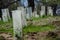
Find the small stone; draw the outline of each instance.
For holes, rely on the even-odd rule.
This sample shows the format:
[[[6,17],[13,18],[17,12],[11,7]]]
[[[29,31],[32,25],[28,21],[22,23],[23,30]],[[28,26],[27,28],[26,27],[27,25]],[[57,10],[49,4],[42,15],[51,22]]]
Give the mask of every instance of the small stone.
[[[24,36],[27,38],[30,36],[26,35]]]

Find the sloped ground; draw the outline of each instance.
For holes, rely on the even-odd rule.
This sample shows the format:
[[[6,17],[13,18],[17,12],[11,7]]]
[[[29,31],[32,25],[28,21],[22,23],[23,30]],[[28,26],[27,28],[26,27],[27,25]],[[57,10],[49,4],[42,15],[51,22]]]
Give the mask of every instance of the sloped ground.
[[[35,19],[27,22],[29,26],[28,26],[24,28],[23,29],[23,36],[24,40],[60,40],[60,17],[58,16],[54,17],[50,17],[44,18],[39,19],[39,17],[36,21]],[[13,40],[13,31],[12,22],[6,22],[8,23],[0,22],[0,39],[2,40]],[[52,34],[53,34],[53,35],[52,36]],[[1,38],[2,38],[3,39],[1,39]]]
[[[43,18],[39,20],[32,20],[32,21],[28,21],[28,24],[30,24],[30,25],[34,25],[33,27],[30,27],[30,26],[27,27],[23,29],[28,29],[23,31],[24,33],[23,35],[24,37],[23,38],[24,38],[24,40],[60,40],[60,17],[59,16],[56,16],[56,17],[47,17],[47,18]],[[40,26],[40,29],[39,29],[39,27],[38,27],[38,30],[40,30],[40,31],[36,31],[37,28],[35,29],[35,26]],[[51,27],[51,28],[47,28],[46,25],[48,25],[48,27]],[[52,26],[49,26],[49,25],[52,25]],[[41,28],[43,31],[41,31]],[[45,26],[46,28],[44,28]],[[51,28],[53,28],[53,30]],[[29,29],[31,29],[30,31]],[[25,34],[26,31],[26,34]],[[44,25],[42,26],[42,25]],[[49,29],[51,29],[49,30]],[[54,27],[54,28],[53,27]],[[27,31],[28,30],[28,31]],[[45,31],[46,30],[46,31]]]

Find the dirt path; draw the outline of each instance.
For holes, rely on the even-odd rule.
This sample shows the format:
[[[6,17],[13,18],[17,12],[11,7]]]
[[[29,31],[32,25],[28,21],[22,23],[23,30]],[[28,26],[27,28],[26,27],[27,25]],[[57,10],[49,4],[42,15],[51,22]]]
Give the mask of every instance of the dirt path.
[[[1,37],[2,37],[2,39],[0,38],[0,40],[6,39],[4,40],[13,40],[13,36],[9,33],[1,33],[0,36]]]
[[[59,39],[60,40],[60,32],[49,32],[45,31],[47,32],[37,32],[29,33],[26,35],[24,35],[24,40],[55,40]]]

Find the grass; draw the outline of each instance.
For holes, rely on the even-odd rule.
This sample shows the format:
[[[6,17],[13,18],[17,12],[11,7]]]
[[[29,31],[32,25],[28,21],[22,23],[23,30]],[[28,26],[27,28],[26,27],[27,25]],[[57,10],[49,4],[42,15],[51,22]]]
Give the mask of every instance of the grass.
[[[41,16],[43,17],[39,16],[41,17],[36,18],[38,17],[33,17],[30,19],[35,20],[39,20],[44,18],[53,17],[55,16]]]
[[[12,33],[13,35],[13,28],[8,29],[2,28],[0,28],[0,34],[1,32],[6,33]]]
[[[3,22],[1,19],[0,24],[1,25],[8,23],[11,23],[13,21],[11,20],[7,21],[9,22]]]
[[[0,21],[0,34],[1,32],[6,33],[12,33],[13,36],[13,27],[7,29],[6,25],[10,25],[12,24],[12,21],[10,20],[7,22]],[[8,27],[9,27],[10,26],[8,26]]]
[[[0,21],[0,25],[5,24],[3,21]]]
[[[30,25],[28,26],[23,28],[23,31],[25,34],[29,32],[41,32],[46,31],[50,31],[56,28],[52,25],[51,25],[39,26]]]

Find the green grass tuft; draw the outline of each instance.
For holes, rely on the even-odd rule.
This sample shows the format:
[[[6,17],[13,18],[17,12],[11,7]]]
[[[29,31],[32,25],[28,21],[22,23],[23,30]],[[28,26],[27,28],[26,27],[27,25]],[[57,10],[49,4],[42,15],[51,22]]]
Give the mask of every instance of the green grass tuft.
[[[7,22],[0,21],[0,34],[1,32],[6,33],[12,33],[13,36],[13,27],[11,27],[12,25],[12,21],[10,20]],[[6,28],[6,26],[7,26],[7,27]]]
[[[56,28],[52,25],[48,25],[42,26],[36,26],[30,25],[28,26],[23,28],[23,32],[25,33],[32,32],[41,32],[46,31],[50,31]]]

